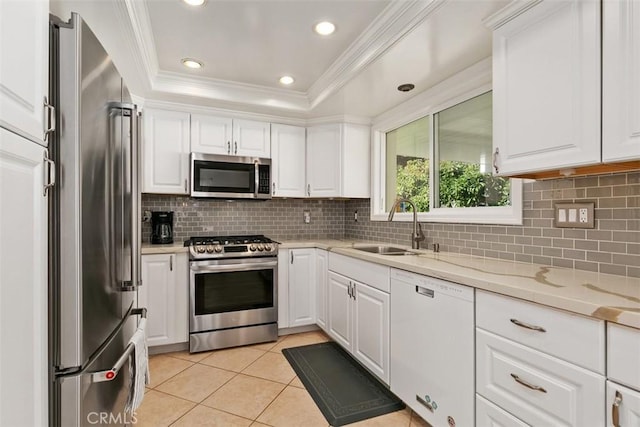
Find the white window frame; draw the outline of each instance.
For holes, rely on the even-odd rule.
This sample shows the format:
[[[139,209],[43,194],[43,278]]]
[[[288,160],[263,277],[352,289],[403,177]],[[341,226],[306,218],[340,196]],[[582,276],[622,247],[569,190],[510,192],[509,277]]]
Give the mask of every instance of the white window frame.
[[[371,183],[372,193],[370,217],[372,221],[387,221],[388,213],[385,208],[386,154],[386,133],[426,116],[431,115],[430,156],[430,162],[434,159],[435,150],[433,146],[434,124],[434,114],[492,90],[491,77],[491,58],[487,58],[455,75],[374,119],[372,127],[372,172]],[[494,207],[438,208],[431,208],[429,212],[418,213],[418,221],[423,222],[468,223],[479,224],[523,225],[523,198],[522,179],[511,178],[511,205]],[[430,201],[435,200],[435,187],[431,185],[434,181],[435,167],[430,167],[429,187]],[[413,221],[413,212],[395,213],[393,221]]]

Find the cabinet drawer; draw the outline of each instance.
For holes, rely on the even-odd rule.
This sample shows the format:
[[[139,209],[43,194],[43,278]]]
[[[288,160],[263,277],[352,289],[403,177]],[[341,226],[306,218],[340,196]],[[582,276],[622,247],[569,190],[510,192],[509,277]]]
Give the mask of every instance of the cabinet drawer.
[[[476,392],[528,424],[539,426],[572,426],[579,427],[604,425],[604,408],[602,404],[605,398],[605,377],[482,330],[476,330]]]
[[[607,328],[607,377],[610,379],[640,391],[640,330],[615,324],[608,323]]]
[[[476,426],[481,427],[529,427],[529,425],[521,421],[512,415],[485,399],[481,396],[476,394]]]
[[[336,272],[350,278],[388,293],[390,292],[390,267],[384,266],[338,254],[333,253],[329,253],[329,270]]]
[[[476,326],[541,351],[602,374],[605,372],[605,330],[603,321],[582,316],[509,297],[489,292],[478,291],[476,297]]]

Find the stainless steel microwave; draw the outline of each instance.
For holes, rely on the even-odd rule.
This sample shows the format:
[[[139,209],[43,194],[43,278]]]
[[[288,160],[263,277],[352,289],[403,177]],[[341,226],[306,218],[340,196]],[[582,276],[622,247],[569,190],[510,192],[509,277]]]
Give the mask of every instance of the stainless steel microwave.
[[[261,158],[195,153],[191,153],[191,189],[190,196],[195,197],[220,198],[229,199],[239,198],[246,199],[271,199],[270,189],[271,175],[271,159]]]

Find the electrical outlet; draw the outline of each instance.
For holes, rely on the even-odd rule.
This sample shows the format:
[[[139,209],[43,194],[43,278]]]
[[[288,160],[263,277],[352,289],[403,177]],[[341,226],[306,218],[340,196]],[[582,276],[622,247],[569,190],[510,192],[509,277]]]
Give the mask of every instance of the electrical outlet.
[[[354,222],[358,222],[358,212],[356,209],[354,212]]]
[[[304,211],[303,212],[303,220],[305,224],[309,224],[311,222],[310,211],[306,210]]]
[[[594,203],[558,203],[554,205],[555,211],[554,226],[564,228],[594,228]]]

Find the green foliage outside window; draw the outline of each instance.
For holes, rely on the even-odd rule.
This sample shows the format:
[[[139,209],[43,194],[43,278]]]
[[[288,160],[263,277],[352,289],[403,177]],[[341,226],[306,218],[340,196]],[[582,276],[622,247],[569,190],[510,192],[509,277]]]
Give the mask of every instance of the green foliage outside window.
[[[510,181],[490,174],[480,172],[479,164],[474,164],[455,161],[441,161],[439,175],[439,196],[440,207],[506,206],[510,204]],[[429,208],[429,190],[428,186],[429,168],[429,161],[425,159],[413,159],[397,166],[397,193],[398,197],[408,198],[416,204],[419,212],[427,212]]]

